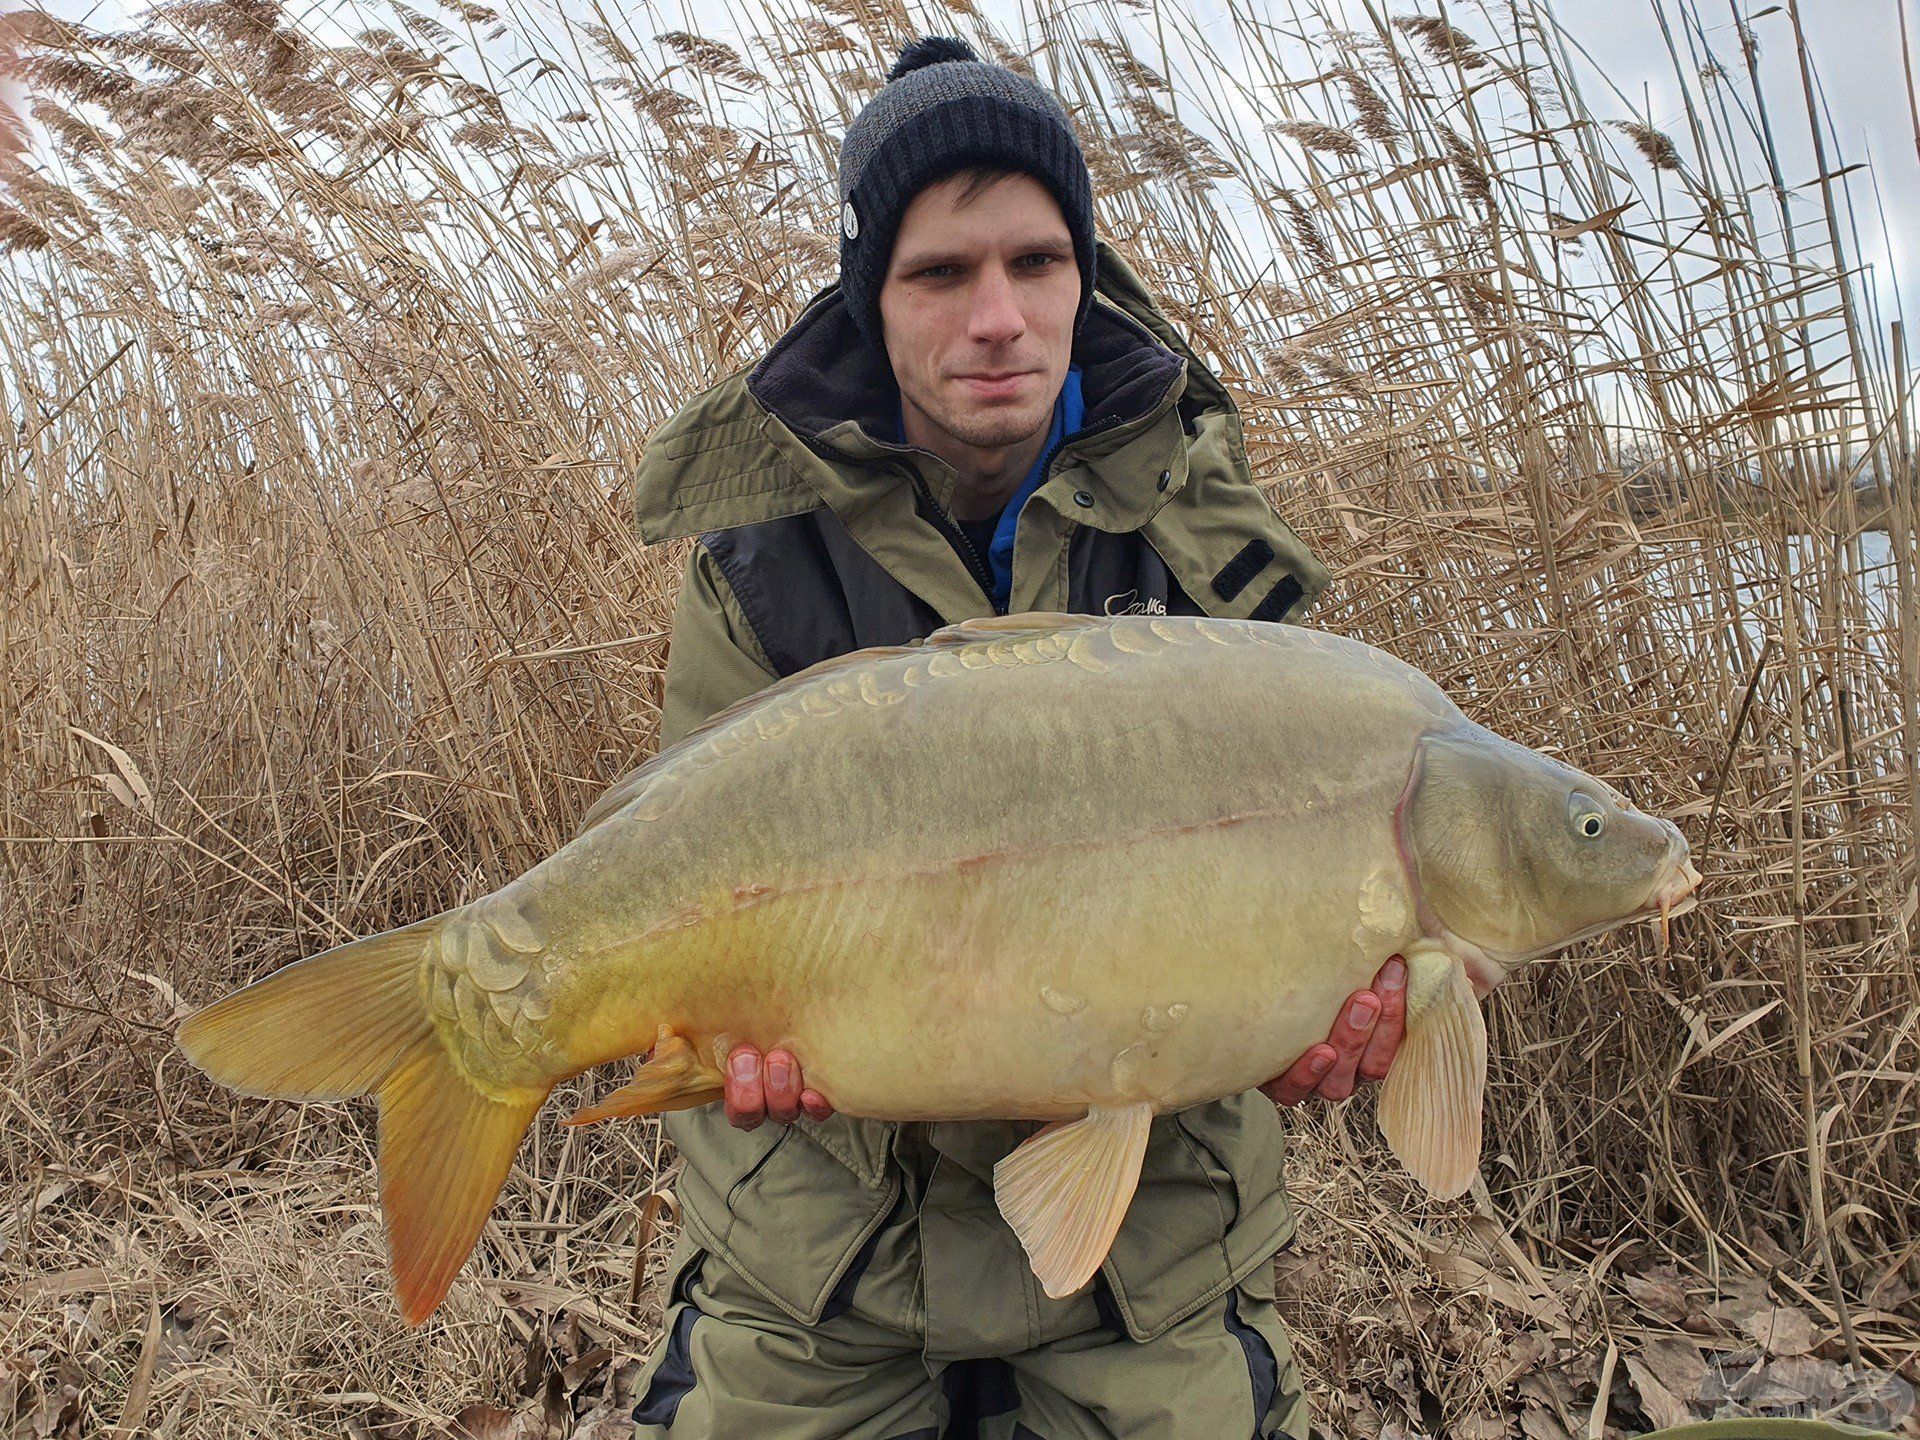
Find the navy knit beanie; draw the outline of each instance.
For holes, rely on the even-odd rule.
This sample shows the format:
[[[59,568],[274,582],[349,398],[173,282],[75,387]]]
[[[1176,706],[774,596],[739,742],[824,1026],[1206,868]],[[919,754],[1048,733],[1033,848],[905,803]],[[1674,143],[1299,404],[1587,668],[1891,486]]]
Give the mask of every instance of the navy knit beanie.
[[[1031,174],[1053,193],[1071,234],[1083,290],[1073,326],[1076,334],[1092,303],[1095,267],[1090,175],[1065,109],[1052,93],[1005,67],[982,61],[962,39],[929,35],[905,45],[887,80],[847,129],[839,156],[839,194],[841,202],[840,285],[855,324],[876,353],[886,354],[878,302],[902,214],[920,189],[973,164],[999,164]]]

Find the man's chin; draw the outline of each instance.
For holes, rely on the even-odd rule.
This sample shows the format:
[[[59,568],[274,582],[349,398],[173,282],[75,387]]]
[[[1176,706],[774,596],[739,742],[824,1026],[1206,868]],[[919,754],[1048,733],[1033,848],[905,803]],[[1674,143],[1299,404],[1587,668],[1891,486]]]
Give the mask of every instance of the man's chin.
[[[1032,438],[1051,418],[1050,412],[1036,419],[1029,417],[1017,417],[991,406],[985,406],[957,417],[946,428],[968,445],[984,450],[999,449],[1019,444]]]

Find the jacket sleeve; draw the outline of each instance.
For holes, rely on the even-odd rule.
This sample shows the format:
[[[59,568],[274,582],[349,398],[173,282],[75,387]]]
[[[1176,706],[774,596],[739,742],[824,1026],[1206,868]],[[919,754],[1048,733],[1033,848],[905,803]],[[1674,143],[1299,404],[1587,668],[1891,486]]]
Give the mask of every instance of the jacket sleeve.
[[[775,682],[779,678],[762,651],[736,599],[705,544],[697,541],[689,556],[675,608],[663,685],[659,748],[664,750],[717,711]]]

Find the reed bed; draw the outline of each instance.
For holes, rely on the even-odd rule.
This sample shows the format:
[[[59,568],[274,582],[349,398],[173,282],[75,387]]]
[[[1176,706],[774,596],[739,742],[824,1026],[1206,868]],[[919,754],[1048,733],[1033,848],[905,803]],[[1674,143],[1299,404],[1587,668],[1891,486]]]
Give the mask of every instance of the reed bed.
[[[1055,86],[1074,114],[1094,175],[1098,221],[1239,401],[1255,474],[1339,576],[1312,622],[1380,644],[1432,674],[1477,718],[1594,771],[1686,829],[1707,883],[1664,954],[1646,932],[1609,936],[1534,967],[1488,1002],[1494,1053],[1485,1184],[1452,1206],[1411,1194],[1375,1137],[1368,1097],[1299,1113],[1291,1181],[1304,1218],[1280,1285],[1319,1414],[1338,1436],[1611,1437],[1735,1405],[1841,1410],[1920,1434],[1920,1166],[1914,433],[1904,339],[1857,268],[1873,170],[1847,174],[1796,46],[1799,10],[1654,0],[1683,104],[1678,120],[1641,114],[1588,67],[1543,0],[1401,12],[1375,0],[1230,3],[1220,26],[1109,0],[1039,11],[1024,31],[992,28],[967,1],[781,0],[699,36],[652,12],[540,14],[471,0],[357,0],[297,13],[269,0],[166,0],[119,29],[29,9],[4,17],[3,69],[30,97],[32,148],[0,151],[0,934],[0,1430],[23,1435],[618,1435],[657,1317],[675,1163],[651,1123],[569,1132],[542,1118],[466,1276],[426,1330],[403,1331],[386,1292],[367,1107],[266,1105],[209,1089],[170,1046],[174,1021],[238,981],[485,892],[565,841],[602,786],[650,753],[682,543],[642,547],[625,488],[650,430],[697,390],[756,357],[833,274],[837,137],[908,34],[946,30]],[[1818,180],[1785,174],[1786,136],[1818,141]]]

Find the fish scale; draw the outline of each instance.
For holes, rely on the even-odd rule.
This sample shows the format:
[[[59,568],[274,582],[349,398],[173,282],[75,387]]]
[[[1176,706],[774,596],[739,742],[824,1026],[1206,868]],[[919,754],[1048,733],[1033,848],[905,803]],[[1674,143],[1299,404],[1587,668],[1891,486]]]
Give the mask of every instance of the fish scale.
[[[728,708],[606,792],[567,845],[489,897],[303,962],[190,1016],[179,1038],[195,1064],[251,1093],[308,1095],[371,1087],[382,1102],[382,1187],[403,1314],[415,1321],[434,1308],[468,1249],[532,1115],[553,1085],[598,1063],[649,1054],[631,1082],[574,1118],[578,1122],[714,1102],[732,1044],[792,1050],[810,1086],[844,1113],[886,1120],[1038,1119],[1055,1122],[995,1167],[996,1197],[1050,1295],[1087,1284],[1126,1211],[1151,1116],[1242,1091],[1273,1077],[1327,1034],[1342,1005],[1395,952],[1409,961],[1408,1030],[1380,1098],[1381,1127],[1397,1157],[1436,1195],[1461,1194],[1478,1164],[1486,1037],[1475,993],[1570,939],[1681,906],[1697,880],[1675,827],[1632,810],[1612,787],[1472,724],[1427,677],[1371,646],[1294,626],[1202,617],[1027,615],[961,622],[912,645],[877,647],[823,662]],[[394,975],[418,978],[416,1015],[393,1016]]]

